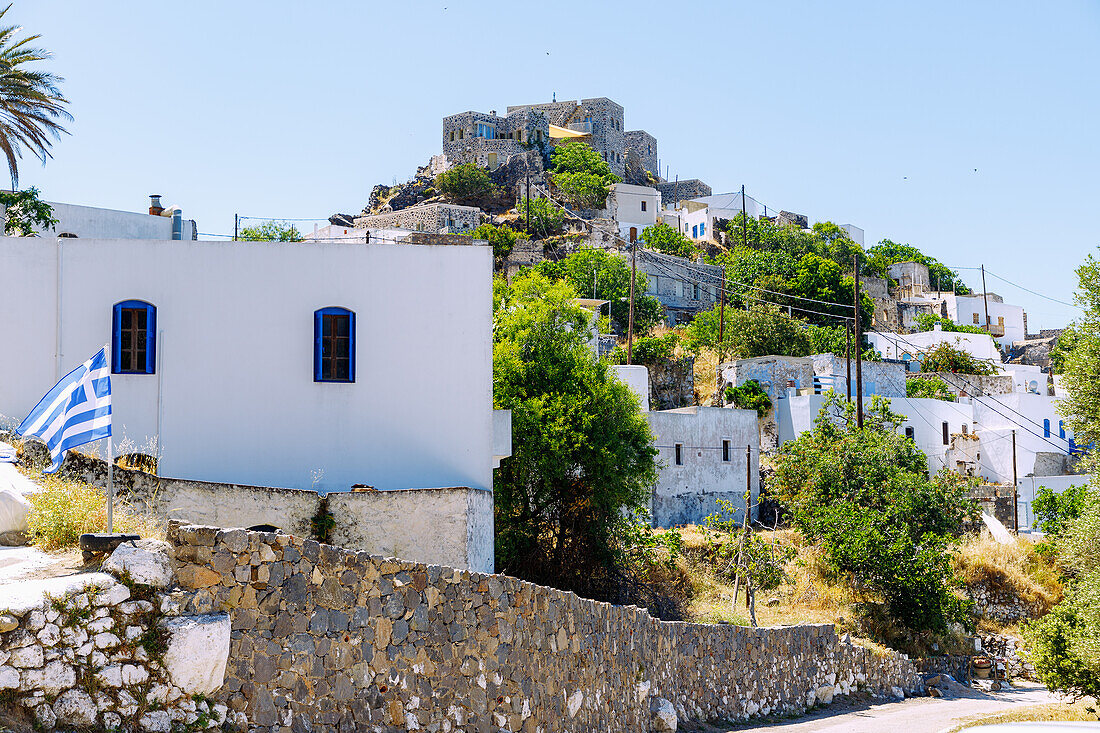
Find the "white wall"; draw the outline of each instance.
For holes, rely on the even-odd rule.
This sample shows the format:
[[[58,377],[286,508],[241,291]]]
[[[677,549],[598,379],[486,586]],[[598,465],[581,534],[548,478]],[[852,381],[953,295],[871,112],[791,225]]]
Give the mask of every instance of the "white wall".
[[[609,368],[619,379],[625,383],[638,398],[643,412],[650,411],[649,395],[648,368],[643,365],[613,365]]]
[[[1028,477],[1020,479],[1017,486],[1017,496],[1020,526],[1022,528],[1032,527],[1035,522],[1035,518],[1032,506],[1039,487],[1046,487],[1059,494],[1072,486],[1088,485],[1092,479],[1092,474],[1075,475],[1036,477]]]
[[[909,334],[887,333],[867,333],[866,338],[870,343],[884,358],[905,360],[906,353],[916,361],[921,361],[925,353],[944,343],[952,345],[976,358],[1001,364],[1001,355],[992,337],[986,334],[978,334],[933,330]]]
[[[113,303],[136,298],[156,304],[159,338],[156,375],[114,375],[113,381],[116,447],[124,436],[138,445],[159,435],[161,473],[168,477],[338,491],[360,482],[381,489],[463,486],[492,489],[493,440],[491,378],[491,250],[484,246],[353,245],[338,243],[276,243],[0,238],[0,290],[6,302],[0,325],[0,413],[20,421],[61,375],[85,360],[110,339]],[[313,312],[325,306],[344,306],[357,313],[356,383],[348,384],[313,382]]]
[[[751,500],[756,501],[759,489],[759,437],[756,411],[730,408],[690,407],[646,413],[659,454],[658,459],[661,465],[660,477],[654,491],[653,516],[656,526],[669,526],[703,522],[707,516],[718,511],[717,497],[733,501],[743,512],[746,481],[751,482]],[[680,443],[682,465],[675,464],[675,445]],[[723,440],[730,441],[729,461],[724,461]],[[751,461],[747,462],[746,447],[751,447]]]
[[[639,238],[645,228],[657,223],[660,211],[660,194],[655,188],[618,183],[612,185],[608,203],[608,215],[618,223],[620,235],[629,242],[629,228],[635,227]],[[642,210],[643,201],[646,209]]]
[[[58,223],[53,230],[41,233],[41,237],[51,237],[63,233],[75,234],[80,238],[152,239],[172,240],[172,218],[168,216],[155,216],[142,212],[131,212],[62,203],[48,202]],[[182,223],[182,240],[194,239],[194,224],[184,215]]]
[[[999,345],[1008,346],[1014,342],[1024,340],[1026,335],[1022,307],[995,301],[989,297],[988,302],[988,313],[990,325],[997,326],[1000,318],[1004,320],[1004,336],[994,337]],[[981,295],[974,296],[946,296],[948,315],[955,323],[962,325],[983,325],[986,314],[986,303]],[[975,324],[973,316],[977,314],[979,323]]]

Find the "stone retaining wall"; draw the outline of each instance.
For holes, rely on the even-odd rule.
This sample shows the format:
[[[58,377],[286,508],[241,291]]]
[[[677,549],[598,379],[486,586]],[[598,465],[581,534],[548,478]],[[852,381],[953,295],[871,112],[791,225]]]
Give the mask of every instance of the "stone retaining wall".
[[[172,582],[167,544],[150,540],[122,547],[110,561],[120,560],[109,568],[126,583],[107,573],[90,573],[0,586],[0,723],[33,724],[36,730],[90,730],[176,732],[198,731],[223,724],[228,708],[202,698],[222,685],[229,643],[229,621],[225,614],[209,614],[197,617],[181,616],[178,599],[140,580],[167,586]]]
[[[903,655],[879,653],[838,641],[832,625],[762,628],[659,622],[637,607],[618,607],[500,575],[487,575],[351,552],[284,534],[173,525],[169,528],[178,582],[188,592],[182,604],[190,614],[226,609],[233,627],[225,685],[212,697],[247,719],[252,730],[373,731],[650,731],[650,706],[669,700],[681,719],[739,719],[754,715],[799,710],[857,689],[894,696],[921,689],[916,668]]]

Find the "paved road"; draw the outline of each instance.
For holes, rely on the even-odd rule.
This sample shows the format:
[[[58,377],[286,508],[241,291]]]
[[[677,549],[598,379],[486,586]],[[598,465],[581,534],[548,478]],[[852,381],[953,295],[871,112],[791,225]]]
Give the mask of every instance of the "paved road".
[[[911,698],[901,701],[855,705],[838,701],[829,707],[794,720],[735,727],[732,731],[773,731],[777,733],[880,733],[885,730],[894,733],[938,733],[949,729],[964,719],[974,716],[1002,712],[1017,706],[1043,704],[1059,701],[1045,688],[1033,683],[1021,683],[1019,686],[998,692],[984,692],[973,688],[962,691],[950,699],[925,697]],[[729,728],[710,728],[708,733],[725,733]]]

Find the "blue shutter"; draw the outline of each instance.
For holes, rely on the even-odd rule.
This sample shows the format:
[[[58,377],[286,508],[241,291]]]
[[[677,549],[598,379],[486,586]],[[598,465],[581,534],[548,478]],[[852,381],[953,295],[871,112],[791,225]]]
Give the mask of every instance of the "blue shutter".
[[[1049,438],[1051,434],[1050,429],[1050,419],[1044,419],[1043,424],[1044,438]]]
[[[156,368],[156,349],[157,339],[156,316],[156,307],[151,304],[144,304],[147,313],[146,350],[146,368],[145,370],[147,374],[155,374]]]
[[[349,310],[347,312],[349,316],[349,377],[348,381],[354,383],[356,378],[356,317],[355,313]]]
[[[1065,439],[1066,435],[1064,427],[1064,421],[1059,420],[1059,436],[1061,439]]]
[[[111,351],[112,363],[112,373],[117,374],[120,372],[121,362],[120,352],[121,334],[121,311],[124,303],[118,303],[113,306],[112,341],[112,347]]]
[[[322,332],[323,308],[314,312],[314,356],[313,360],[314,368],[314,380],[318,382],[322,380],[321,362],[322,352]]]

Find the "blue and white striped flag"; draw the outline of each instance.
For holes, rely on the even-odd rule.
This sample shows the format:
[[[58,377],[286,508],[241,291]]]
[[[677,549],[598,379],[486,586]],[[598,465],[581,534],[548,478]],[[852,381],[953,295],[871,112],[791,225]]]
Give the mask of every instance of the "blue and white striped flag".
[[[97,354],[64,377],[38,404],[16,430],[24,437],[37,437],[46,443],[54,460],[45,473],[52,473],[60,469],[66,450],[110,436],[112,431],[110,366],[106,345]]]

